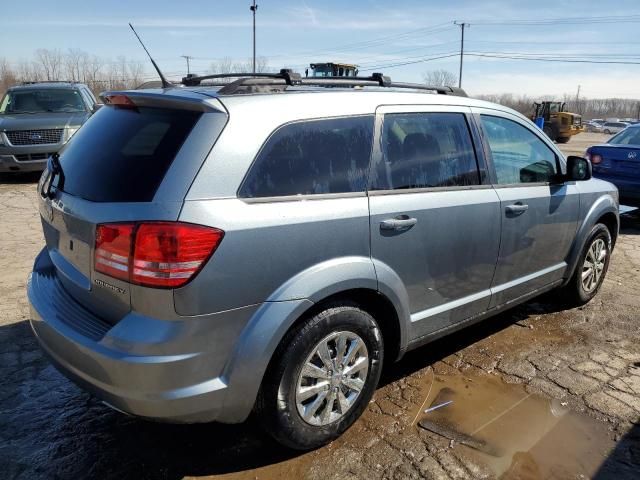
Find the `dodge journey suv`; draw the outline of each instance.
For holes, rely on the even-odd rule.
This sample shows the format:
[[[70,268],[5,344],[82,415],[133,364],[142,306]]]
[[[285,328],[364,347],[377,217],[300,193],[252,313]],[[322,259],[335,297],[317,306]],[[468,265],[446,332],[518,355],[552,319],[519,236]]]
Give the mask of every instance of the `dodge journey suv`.
[[[9,89],[0,102],[0,172],[27,172],[44,170],[49,156],[58,152],[80,127],[99,106],[89,88],[85,84],[65,82],[30,82]]]
[[[591,176],[591,163],[580,157],[565,158],[555,145],[527,118],[502,106],[466,98],[460,90],[393,83],[385,76],[345,79],[303,79],[285,70],[278,74],[236,80],[223,86],[206,86],[204,78],[186,78],[182,87],[104,93],[104,105],[50,162],[39,183],[39,205],[46,245],[36,259],[28,284],[32,328],[41,346],[62,372],[117,410],[137,416],[173,422],[243,422],[253,411],[277,440],[293,448],[310,449],[336,438],[360,416],[374,393],[384,363],[394,362],[412,349],[558,287],[566,301],[585,303],[595,295],[604,280],[619,227],[617,188]]]

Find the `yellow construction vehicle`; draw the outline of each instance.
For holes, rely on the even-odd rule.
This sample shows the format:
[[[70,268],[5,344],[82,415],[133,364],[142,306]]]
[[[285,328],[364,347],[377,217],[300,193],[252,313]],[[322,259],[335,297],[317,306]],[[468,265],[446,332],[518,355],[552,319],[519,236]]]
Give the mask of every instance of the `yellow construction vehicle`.
[[[558,143],[567,143],[572,136],[585,131],[582,121],[581,115],[574,113],[566,112],[565,106],[565,102],[558,102],[544,101],[542,102],[537,102],[533,104],[534,112],[531,118],[534,122],[541,118],[544,119],[543,131],[554,141]]]
[[[355,77],[358,73],[358,66],[351,64],[328,62],[322,63],[314,63],[310,64],[311,74],[312,77]],[[306,77],[309,77],[309,68],[305,70]]]

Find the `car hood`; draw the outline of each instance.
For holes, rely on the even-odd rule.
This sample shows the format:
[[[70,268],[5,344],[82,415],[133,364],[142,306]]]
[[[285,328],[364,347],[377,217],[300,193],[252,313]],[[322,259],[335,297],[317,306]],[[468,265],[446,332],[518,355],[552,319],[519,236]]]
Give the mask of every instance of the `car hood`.
[[[50,113],[34,114],[0,115],[0,131],[24,130],[41,129],[49,129],[69,127],[79,127],[88,119],[89,114],[85,112],[83,113]]]

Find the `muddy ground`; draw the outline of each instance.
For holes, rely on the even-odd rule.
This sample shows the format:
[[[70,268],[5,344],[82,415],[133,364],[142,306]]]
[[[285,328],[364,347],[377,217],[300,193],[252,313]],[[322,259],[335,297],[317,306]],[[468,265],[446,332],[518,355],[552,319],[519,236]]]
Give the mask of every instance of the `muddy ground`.
[[[25,285],[30,266],[43,241],[36,210],[35,178],[2,176],[0,180],[0,424],[0,478],[61,478],[173,479],[221,475],[225,478],[394,479],[417,478],[639,478],[640,466],[640,217],[626,217],[605,284],[596,298],[584,308],[564,309],[548,295],[408,354],[400,363],[388,367],[376,395],[363,417],[339,440],[317,451],[302,454],[279,447],[256,427],[254,420],[238,426],[210,425],[176,426],[150,423],[117,414],[66,380],[45,360],[29,330]],[[571,153],[583,153],[586,146],[606,137],[584,133],[562,148]],[[427,414],[423,410],[439,406]]]

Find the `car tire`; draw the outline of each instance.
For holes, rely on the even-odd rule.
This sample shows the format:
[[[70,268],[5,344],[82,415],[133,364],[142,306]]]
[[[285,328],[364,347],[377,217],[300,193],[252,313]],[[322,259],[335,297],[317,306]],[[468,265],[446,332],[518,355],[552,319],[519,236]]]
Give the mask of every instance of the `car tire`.
[[[574,274],[568,284],[562,289],[563,293],[562,298],[570,304],[576,306],[583,305],[590,301],[598,292],[603,282],[608,270],[612,248],[612,238],[609,229],[603,224],[596,224],[593,228],[583,249],[579,258]],[[598,259],[600,255],[604,255],[602,258]]]
[[[381,332],[374,318],[356,305],[343,303],[339,305],[332,305],[309,317],[285,336],[278,348],[263,380],[256,404],[257,417],[267,432],[283,445],[298,450],[307,450],[319,447],[337,438],[357,420],[367,406],[376,389],[382,369],[384,347]],[[343,362],[344,370],[339,364],[341,358],[348,360]]]
[[[545,125],[543,128],[543,132],[553,141],[555,141],[555,130],[552,126],[548,125]]]
[[[604,130],[604,133],[609,135],[612,133],[608,130]]]
[[[571,137],[558,137],[557,139],[557,143],[564,144],[569,142],[570,138]]]

